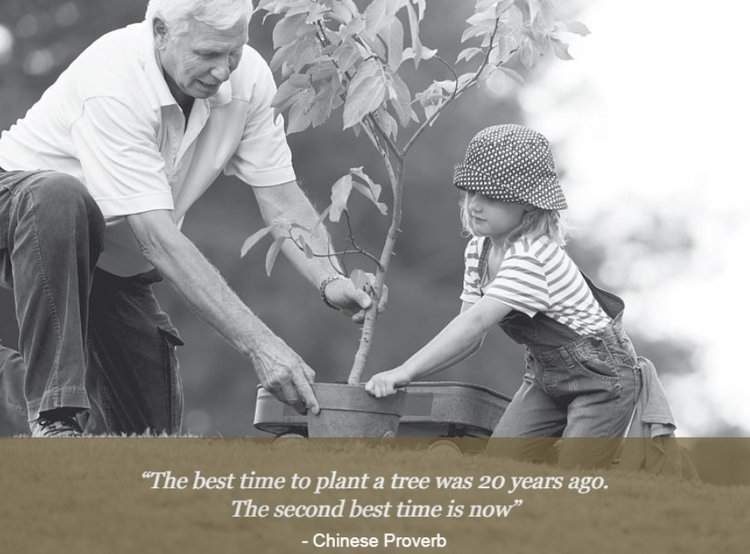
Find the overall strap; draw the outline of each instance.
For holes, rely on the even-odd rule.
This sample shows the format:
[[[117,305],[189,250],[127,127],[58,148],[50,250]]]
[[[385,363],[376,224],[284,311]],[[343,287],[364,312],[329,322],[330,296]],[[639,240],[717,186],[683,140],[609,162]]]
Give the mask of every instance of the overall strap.
[[[625,305],[623,300],[618,296],[595,285],[593,281],[582,271],[579,270],[585,281],[591,290],[594,297],[608,316],[613,319],[620,315],[624,310]]]

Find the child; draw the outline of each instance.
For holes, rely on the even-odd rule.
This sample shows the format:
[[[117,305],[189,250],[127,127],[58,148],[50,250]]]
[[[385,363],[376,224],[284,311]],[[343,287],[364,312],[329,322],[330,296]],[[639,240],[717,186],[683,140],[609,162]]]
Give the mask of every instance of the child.
[[[469,142],[465,162],[455,167],[454,185],[465,192],[461,213],[464,226],[473,235],[465,251],[465,270],[461,312],[431,341],[399,367],[372,376],[365,389],[378,398],[390,394],[414,380],[449,367],[477,350],[489,328],[497,324],[514,340],[526,346],[526,371],[523,381],[493,433],[493,437],[518,437],[532,440],[516,441],[497,441],[515,457],[536,460],[545,458],[552,443],[548,437],[590,437],[611,439],[584,442],[563,441],[558,462],[567,467],[609,465],[631,419],[640,385],[640,375],[635,351],[622,326],[623,300],[594,286],[562,248],[566,237],[559,211],[568,208],[556,174],[549,143],[540,133],[518,125],[499,125],[482,130]]]

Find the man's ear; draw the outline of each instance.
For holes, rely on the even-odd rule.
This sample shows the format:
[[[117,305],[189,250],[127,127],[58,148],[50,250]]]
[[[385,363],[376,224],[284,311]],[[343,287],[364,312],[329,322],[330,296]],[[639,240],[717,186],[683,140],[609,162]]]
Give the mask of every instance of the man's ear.
[[[163,49],[167,42],[169,33],[168,28],[164,21],[158,17],[153,18],[153,31],[155,44],[158,49]]]

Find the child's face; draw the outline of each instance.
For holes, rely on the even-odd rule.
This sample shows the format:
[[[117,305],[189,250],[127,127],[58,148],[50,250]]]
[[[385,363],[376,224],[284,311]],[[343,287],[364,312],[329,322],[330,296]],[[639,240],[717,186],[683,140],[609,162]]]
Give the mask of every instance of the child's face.
[[[465,202],[466,214],[470,228],[475,235],[482,236],[488,236],[494,241],[504,241],[508,234],[520,225],[527,208],[524,205],[506,202],[489,198],[477,193],[467,192]]]

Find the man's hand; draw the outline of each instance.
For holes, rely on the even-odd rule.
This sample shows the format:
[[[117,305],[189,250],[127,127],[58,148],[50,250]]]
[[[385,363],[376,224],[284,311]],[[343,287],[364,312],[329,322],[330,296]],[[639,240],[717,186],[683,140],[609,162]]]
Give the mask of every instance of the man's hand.
[[[309,411],[315,414],[319,414],[320,408],[311,386],[315,378],[315,372],[293,351],[280,339],[270,344],[264,344],[263,351],[253,354],[252,360],[263,387],[278,399],[294,407],[299,413],[304,414]]]
[[[330,304],[350,316],[355,323],[363,323],[367,310],[372,307],[374,291],[373,287],[375,276],[369,273],[354,270],[351,278],[342,278],[331,281],[325,287],[323,293]],[[378,302],[377,313],[381,314],[386,307],[388,296],[388,288],[383,285],[383,290]]]

